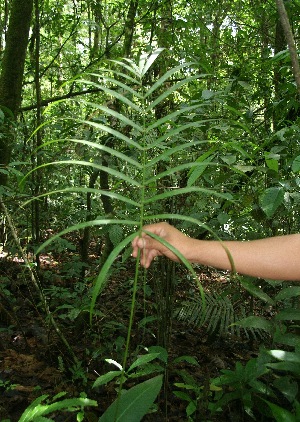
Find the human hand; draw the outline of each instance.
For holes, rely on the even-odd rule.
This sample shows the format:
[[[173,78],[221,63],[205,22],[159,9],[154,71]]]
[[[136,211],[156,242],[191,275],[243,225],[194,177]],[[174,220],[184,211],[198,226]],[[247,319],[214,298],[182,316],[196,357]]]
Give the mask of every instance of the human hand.
[[[133,250],[132,255],[133,257],[137,257],[140,249],[140,261],[142,266],[148,269],[155,256],[165,256],[174,261],[179,261],[178,257],[166,246],[162,243],[148,235],[146,232],[150,232],[166,241],[181,253],[188,259],[188,253],[189,249],[188,244],[190,239],[174,227],[165,222],[164,222],[143,226],[141,237],[137,237],[133,240],[132,245]]]

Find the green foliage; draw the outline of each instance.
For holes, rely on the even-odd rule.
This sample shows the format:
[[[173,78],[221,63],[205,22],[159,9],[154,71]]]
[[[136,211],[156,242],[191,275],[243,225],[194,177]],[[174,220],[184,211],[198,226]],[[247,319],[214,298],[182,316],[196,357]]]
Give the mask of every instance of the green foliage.
[[[244,317],[251,312],[248,301],[242,301],[243,293],[240,287],[236,284],[232,283],[231,287],[226,286],[220,291],[210,291],[205,293],[205,307],[199,298],[193,296],[184,301],[176,311],[174,316],[179,320],[203,329],[210,334],[225,336],[229,334],[240,336],[244,335],[249,338],[265,337],[265,325],[261,324],[254,324],[253,318],[257,318],[252,316]],[[241,285],[245,288],[252,294],[256,294],[259,298],[264,300],[267,295],[260,289],[256,287],[251,283],[241,278]],[[248,324],[238,324],[242,317],[244,321],[252,321]]]
[[[98,422],[111,422],[112,420],[120,422],[124,422],[129,420],[133,422],[137,422],[141,421],[144,415],[145,415],[156,398],[162,386],[162,374],[136,385],[128,390],[122,392],[120,398],[112,404],[100,418]]]
[[[123,384],[128,378],[135,378],[151,374],[155,372],[163,372],[164,368],[158,364],[152,365],[154,364],[149,365],[149,363],[156,359],[161,359],[161,351],[153,353],[149,353],[145,355],[138,357],[130,366],[127,370],[124,370],[121,365],[114,361],[110,359],[105,360],[109,363],[113,364],[119,368],[119,371],[111,371],[97,378],[93,385],[93,388],[96,388],[108,383],[117,377],[121,379]]]
[[[70,160],[42,164],[40,169],[50,165],[55,166],[59,164],[81,166],[86,166],[105,172],[126,186],[125,190],[122,186],[123,195],[101,190],[92,192],[101,195],[115,196],[118,200],[135,206],[131,214],[136,214],[137,220],[121,219],[112,219],[105,216],[88,222],[77,224],[61,232],[47,241],[38,249],[37,253],[52,242],[70,231],[82,229],[91,226],[116,225],[116,227],[127,226],[136,226],[140,230],[145,221],[163,218],[183,220],[205,227],[200,220],[181,215],[173,214],[155,213],[159,201],[168,202],[177,196],[195,193],[204,196],[215,196],[228,201],[231,196],[211,189],[195,186],[181,187],[176,183],[174,188],[161,190],[159,186],[159,181],[165,178],[172,182],[176,175],[185,170],[203,166],[202,162],[187,161],[189,149],[205,143],[205,141],[185,141],[185,131],[189,136],[192,126],[196,130],[205,120],[193,120],[192,124],[186,121],[188,113],[198,110],[200,105],[183,106],[157,120],[154,115],[155,108],[167,98],[172,95],[183,86],[204,75],[195,74],[182,79],[160,92],[163,85],[166,80],[177,76],[186,67],[193,67],[192,63],[182,64],[171,69],[158,79],[152,86],[145,89],[143,80],[148,70],[162,50],[158,50],[150,56],[142,55],[138,66],[132,61],[128,59],[122,63],[117,61],[118,66],[124,68],[122,72],[111,69],[101,69],[104,74],[115,74],[119,79],[114,79],[109,76],[89,75],[99,78],[99,82],[84,80],[75,82],[91,85],[104,92],[118,102],[119,109],[124,105],[124,113],[116,112],[114,108],[93,104],[87,104],[107,116],[108,121],[112,118],[117,119],[120,130],[94,120],[78,122],[99,131],[99,143],[73,139],[70,141],[80,144],[84,144],[92,148],[103,150],[111,156],[112,161],[118,160],[119,171],[115,167],[99,165],[95,160],[84,161]],[[117,244],[104,264],[95,283],[91,309],[93,309],[97,298],[105,286],[107,275],[116,258],[131,241],[135,235],[131,234],[120,242],[120,229],[118,229],[118,240],[116,241],[117,230],[110,231],[111,240]],[[177,154],[187,150],[185,161],[179,165],[172,165]],[[111,148],[100,142],[105,140],[104,133],[113,136],[115,147]],[[127,148],[127,154],[121,153],[119,148],[120,142]],[[120,79],[135,84],[138,89],[133,89],[130,85],[120,81]],[[123,133],[122,127],[129,127],[129,135]],[[109,85],[114,85],[122,89],[112,89]],[[56,194],[61,191],[53,191],[46,194]],[[193,270],[189,263],[185,263],[193,273]],[[131,193],[128,197],[126,189]],[[154,96],[156,90],[158,94]]]
[[[280,309],[272,320],[256,316],[250,316],[236,323],[245,328],[260,329],[269,333],[272,338],[272,342],[279,345],[281,349],[271,349],[261,348],[257,358],[252,358],[244,365],[237,362],[234,370],[221,370],[222,376],[212,380],[212,384],[223,388],[216,395],[216,402],[210,406],[212,411],[219,411],[232,402],[240,402],[245,412],[254,418],[257,410],[263,415],[266,415],[265,403],[267,403],[275,420],[297,420],[297,415],[299,411],[298,392],[298,384],[300,373],[300,353],[299,344],[300,338],[298,334],[293,332],[300,326],[294,326],[294,321],[299,321],[299,311],[296,298],[300,293],[299,286],[289,286],[281,289],[274,299],[274,305]],[[281,404],[279,397],[288,403],[288,408],[284,408]]]
[[[208,119],[193,119],[193,124],[188,121],[188,114],[198,110],[201,105],[197,103],[190,106],[186,104],[157,119],[155,115],[155,108],[187,84],[204,75],[192,74],[187,77],[182,77],[182,71],[187,67],[191,68],[190,72],[194,73],[192,63],[183,64],[170,69],[151,86],[143,83],[147,72],[161,51],[161,49],[150,55],[142,55],[137,65],[129,59],[115,63],[122,71],[113,68],[101,69],[104,76],[94,74],[88,75],[92,80],[78,80],[74,82],[96,87],[107,95],[114,106],[109,107],[91,103],[84,103],[103,115],[103,123],[97,119],[85,120],[77,119],[78,123],[99,134],[94,142],[82,139],[63,140],[67,143],[84,146],[108,155],[110,163],[104,166],[96,155],[85,161],[74,159],[55,161],[43,164],[26,175],[22,182],[23,185],[30,175],[49,166],[79,166],[106,173],[111,179],[112,188],[108,190],[85,188],[64,188],[42,194],[39,198],[72,192],[87,192],[99,197],[107,196],[119,203],[131,206],[129,215],[124,209],[119,214],[122,218],[115,218],[105,215],[73,225],[50,238],[39,247],[36,254],[56,241],[64,247],[70,247],[70,242],[59,240],[70,231],[86,229],[88,227],[110,227],[108,233],[114,247],[101,269],[94,283],[91,304],[91,316],[95,311],[97,299],[106,286],[114,264],[118,257],[140,231],[146,221],[161,219],[170,219],[187,222],[205,228],[207,227],[198,219],[175,213],[165,213],[161,203],[166,206],[179,196],[191,194],[207,197],[217,197],[229,202],[231,198],[229,194],[198,186],[179,186],[179,174],[197,167],[208,168],[213,162],[194,161],[190,150],[207,142],[203,140],[190,140],[191,134]],[[139,358],[126,370],[133,317],[136,304],[136,295],[139,278],[139,268],[137,263],[134,282],[129,324],[124,356],[123,365],[117,365],[120,371],[111,371],[98,379],[95,383],[96,387],[111,381],[117,376],[120,380],[120,392],[115,407],[122,413],[124,405],[126,413],[127,399],[137,392],[143,398],[145,394],[151,399],[145,408],[138,411],[137,416],[147,410],[154,400],[158,393],[161,377],[143,383],[129,390],[128,396],[123,393],[122,387],[126,379],[163,371],[162,366],[149,363],[161,354],[156,352]],[[197,281],[194,269],[179,252],[166,242],[162,240],[186,265]],[[82,378],[80,362],[72,368],[73,377]],[[163,86],[166,80],[176,79],[179,74],[180,80],[164,90]],[[126,235],[127,228],[133,227],[139,231]],[[177,155],[184,153],[184,160],[176,160]],[[52,147],[53,141],[49,141],[42,148]],[[164,189],[160,185],[164,179],[167,183]],[[203,292],[199,283],[200,290],[203,300]],[[116,107],[123,111],[117,113]],[[126,153],[121,152],[121,146]],[[113,192],[117,187],[118,193]],[[111,74],[117,77],[112,79]],[[99,82],[95,82],[96,76]],[[110,124],[113,118],[114,124]]]
[[[183,382],[178,382],[174,383],[174,387],[176,387],[176,390],[173,390],[173,394],[177,397],[183,400],[188,402],[186,409],[186,414],[189,421],[191,416],[196,416],[202,401],[206,394],[205,389],[203,385],[199,385],[197,381],[194,380],[193,376],[184,370],[176,371],[178,376],[179,375]],[[196,359],[190,356],[183,356],[174,360],[174,364],[180,362],[185,361],[192,365],[198,367],[200,366]]]
[[[45,418],[45,416],[53,413],[58,411],[77,412],[79,415],[85,407],[90,406],[97,406],[97,402],[83,397],[79,398],[66,399],[60,400],[62,396],[67,393],[62,392],[55,396],[52,401],[48,401],[48,395],[43,395],[34,400],[27,408],[20,417],[19,422],[34,422],[49,421],[53,421],[54,419]],[[42,403],[46,401],[45,405]]]
[[[109,240],[115,249],[96,280],[85,280],[94,287],[94,316],[99,315],[99,298],[120,258],[124,261],[130,254],[130,235],[141,228],[143,221],[152,221],[152,217],[176,220],[177,226],[194,236],[210,236],[212,231],[221,238],[241,238],[246,239],[300,231],[298,212],[300,200],[299,156],[299,105],[289,57],[273,3],[267,2],[173,2],[169,9],[164,2],[83,2],[47,0],[38,4],[39,23],[33,18],[23,85],[22,117],[13,124],[14,136],[13,162],[0,171],[11,178],[8,188],[0,187],[18,224],[18,235],[30,250],[47,237],[50,226],[54,234],[71,226],[80,237],[86,228],[90,228],[92,237]],[[60,289],[50,285],[52,276],[49,270],[46,277],[47,288],[46,292],[55,313],[61,320],[73,323],[90,309],[91,290],[71,294],[71,289]],[[276,327],[276,339],[283,335],[287,346],[294,347],[297,338],[290,333],[280,333],[276,326],[284,327],[292,317],[297,325],[299,317],[290,298],[286,297],[285,309],[279,312],[276,323],[254,315],[243,320],[242,329],[272,333]],[[48,253],[73,251],[70,262],[64,262],[62,280],[82,278],[82,270],[89,267],[78,255],[76,242],[60,236],[46,244]],[[237,304],[211,294],[207,298],[207,328],[226,332],[228,324],[236,321],[232,310]],[[114,60],[114,67],[106,58],[133,57],[141,51],[151,51],[154,44],[168,47],[163,56],[143,57],[140,62]],[[286,6],[296,39],[299,35],[299,2],[287,2]],[[90,176],[98,171],[105,171],[110,179],[108,188],[101,187],[98,180],[94,188],[89,186]],[[1,32],[4,51],[9,8],[6,1],[1,0]],[[246,280],[242,285],[251,294],[258,294],[260,303],[272,305],[267,296]],[[115,334],[122,323],[114,321],[103,323],[102,340],[109,331]],[[39,195],[40,214],[35,206],[22,208],[19,202]],[[37,162],[40,169],[28,176],[22,192],[17,187],[20,180]],[[102,201],[103,195],[111,201],[114,215],[106,215]],[[11,254],[18,253],[8,237],[3,248]],[[44,112],[40,133],[36,131],[37,115]],[[90,72],[80,84],[77,76],[86,70]],[[199,315],[203,316],[203,302],[198,301]],[[91,195],[91,210],[87,209],[87,195]],[[42,147],[38,148],[37,133],[42,137]],[[165,73],[175,63],[184,64]],[[239,325],[232,325],[229,330],[239,330]],[[145,200],[140,198],[145,187]],[[4,116],[0,110],[0,124]],[[40,105],[49,107],[40,111]],[[41,233],[34,232],[39,225]]]

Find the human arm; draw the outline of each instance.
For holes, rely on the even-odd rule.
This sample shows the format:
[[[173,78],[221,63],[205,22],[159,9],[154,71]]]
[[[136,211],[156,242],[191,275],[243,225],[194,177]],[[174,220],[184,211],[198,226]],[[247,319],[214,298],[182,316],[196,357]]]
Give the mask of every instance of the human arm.
[[[150,232],[160,237],[177,249],[189,262],[197,263],[225,270],[234,270],[239,273],[257,277],[282,280],[296,280],[300,281],[300,234],[287,235],[250,241],[231,241],[201,240],[190,238],[167,223],[158,223],[144,226],[141,237],[136,237],[132,243],[133,250],[132,255],[137,258],[139,249],[141,263],[145,268],[149,267],[153,259],[157,256],[163,255],[175,261],[178,261],[178,257],[160,242],[147,235],[145,231]]]

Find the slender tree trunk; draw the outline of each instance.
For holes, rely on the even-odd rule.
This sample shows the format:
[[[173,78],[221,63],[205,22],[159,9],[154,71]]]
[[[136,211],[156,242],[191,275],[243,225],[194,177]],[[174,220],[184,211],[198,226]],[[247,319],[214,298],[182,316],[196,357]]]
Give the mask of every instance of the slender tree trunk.
[[[125,34],[123,52],[123,56],[125,57],[129,57],[131,53],[132,44],[134,31],[135,31],[135,19],[138,6],[138,0],[131,0],[130,3],[125,24]]]
[[[2,135],[0,138],[0,168],[7,166],[10,160],[14,139],[11,122],[16,119],[21,100],[22,86],[27,44],[33,7],[33,0],[12,0],[10,16],[5,49],[2,62],[2,68],[0,78],[0,106],[5,116],[5,119],[1,129]],[[5,185],[7,182],[7,176],[0,172],[0,185]]]
[[[293,34],[287,13],[283,0],[276,0],[276,3],[281,23],[285,37],[289,50],[291,58],[292,68],[297,87],[298,94],[300,95],[300,69],[297,51],[295,42]]]
[[[286,48],[285,38],[284,35],[283,30],[280,19],[278,18],[276,23],[275,34],[275,40],[274,53],[275,55]],[[281,64],[276,64],[274,68],[274,81],[275,95],[276,101],[279,101],[281,97],[281,86],[284,81],[282,75],[280,68],[281,68]],[[282,110],[278,110],[275,106],[274,108],[273,115],[273,124],[274,130],[278,130],[280,127],[280,123],[282,119]]]
[[[37,107],[36,112],[36,126],[40,128],[42,121],[41,93],[40,72],[40,17],[39,0],[34,0],[35,14],[35,86]],[[32,214],[34,231],[33,232],[34,241],[37,245],[40,241],[40,224],[41,220],[40,211],[40,203],[37,199],[34,203],[34,211]],[[42,171],[43,170],[39,169],[35,172],[33,172],[33,193],[36,198],[40,194],[42,181]],[[35,141],[35,147],[38,148],[42,145],[42,131],[38,130],[36,134]],[[38,168],[42,163],[42,155],[39,149],[34,159],[34,163]],[[36,260],[39,269],[39,258],[37,255]]]

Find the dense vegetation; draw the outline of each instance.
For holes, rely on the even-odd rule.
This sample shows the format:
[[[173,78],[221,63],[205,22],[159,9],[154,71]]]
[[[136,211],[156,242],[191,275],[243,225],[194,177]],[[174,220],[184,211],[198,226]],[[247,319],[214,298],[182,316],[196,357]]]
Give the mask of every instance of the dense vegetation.
[[[299,378],[299,303],[300,287],[291,283],[256,279],[212,271],[206,268],[179,265],[160,259],[145,273],[131,257],[130,243],[146,221],[166,220],[197,238],[248,239],[299,232],[300,175],[300,74],[296,48],[299,43],[300,5],[298,1],[183,1],[125,1],[0,0],[1,61],[0,76],[0,202],[1,207],[0,236],[0,386],[3,396],[0,406],[1,420],[67,420],[71,411],[75,420],[126,421],[176,420],[197,421],[231,420],[296,421],[300,419]],[[20,377],[25,356],[36,356],[52,368],[50,387],[40,378],[21,402],[14,401],[20,394]],[[17,369],[10,362],[11,355],[18,364]]]

